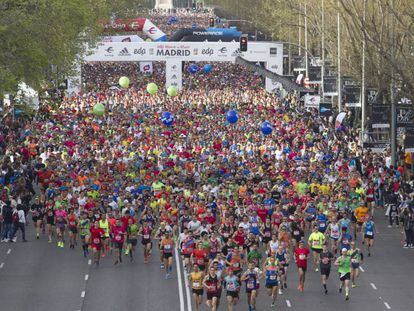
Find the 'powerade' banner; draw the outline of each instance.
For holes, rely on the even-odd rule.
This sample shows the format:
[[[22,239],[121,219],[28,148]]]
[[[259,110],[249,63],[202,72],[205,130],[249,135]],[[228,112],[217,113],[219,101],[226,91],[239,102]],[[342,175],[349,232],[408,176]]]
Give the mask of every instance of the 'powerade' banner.
[[[236,29],[220,28],[186,28],[178,31],[172,35],[169,40],[170,42],[189,41],[199,42],[206,41],[211,41],[215,42],[220,40],[224,42],[229,42],[233,40],[238,41],[242,33]]]
[[[130,31],[128,32],[137,31],[141,31],[150,37],[153,41],[160,42],[166,41],[167,37],[165,33],[163,32],[157,27],[149,20],[145,18],[138,18],[134,19],[118,19],[113,22],[107,22],[103,25],[106,30],[110,29],[118,31]]]

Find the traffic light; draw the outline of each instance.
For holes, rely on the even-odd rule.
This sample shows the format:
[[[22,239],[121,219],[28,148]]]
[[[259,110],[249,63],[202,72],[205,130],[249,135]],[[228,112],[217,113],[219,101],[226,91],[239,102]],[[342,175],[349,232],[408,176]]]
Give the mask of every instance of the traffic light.
[[[210,19],[209,17],[209,25],[210,27],[214,27],[215,25],[215,20],[212,16]]]
[[[246,52],[248,48],[248,39],[247,35],[242,35],[240,38],[240,51],[242,52]]]

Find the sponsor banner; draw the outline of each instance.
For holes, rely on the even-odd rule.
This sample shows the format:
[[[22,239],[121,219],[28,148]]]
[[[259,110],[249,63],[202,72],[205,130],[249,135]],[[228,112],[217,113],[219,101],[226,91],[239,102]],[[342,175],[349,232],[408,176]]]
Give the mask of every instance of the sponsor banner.
[[[414,113],[413,106],[403,106],[399,105],[396,107],[397,127],[410,127],[414,125]]]
[[[388,105],[376,105],[372,107],[372,128],[388,128],[390,127],[390,123],[391,107]]]
[[[142,31],[149,37],[154,41],[166,41],[167,38],[165,33],[163,32],[157,27],[149,20],[145,18],[137,18],[135,19],[117,19],[112,22],[104,22],[103,25],[105,29],[109,30],[122,31],[126,31],[130,32],[135,31]]]
[[[364,142],[363,144],[363,148],[366,149],[370,149],[371,152],[376,153],[383,153],[385,150],[390,148],[390,143],[380,142]]]
[[[183,61],[202,61],[206,62],[223,61],[235,62],[236,57],[240,56],[246,60],[255,62],[259,61],[268,63],[265,68],[282,76],[283,72],[283,44],[270,42],[249,42],[249,51],[245,52],[240,52],[239,48],[240,46],[239,42],[170,42],[166,43],[154,42],[103,42],[98,44],[97,48],[85,57],[85,61],[165,61],[169,59],[173,59]]]
[[[401,105],[412,105],[412,100],[408,98],[404,97],[402,97],[398,100],[398,104]]]
[[[330,102],[320,102],[319,109],[319,114],[322,116],[329,116],[333,115],[333,110],[332,103]]]
[[[148,19],[146,19],[143,26],[143,32],[149,36],[153,41],[157,42],[162,41],[166,41],[166,34],[163,32],[157,27]]]
[[[170,59],[166,61],[166,89],[170,86],[175,86],[178,90],[182,89],[182,62],[183,61],[179,60]]]
[[[309,66],[308,69],[308,73],[309,83],[312,84],[321,84],[322,82],[322,70],[321,66]]]
[[[266,64],[265,68],[270,71],[276,73],[280,75],[282,75],[283,66],[280,62],[279,63],[277,58],[271,58],[266,63]],[[281,89],[283,87],[282,86],[279,82],[274,79],[266,78],[265,81],[265,85],[266,91],[271,92],[276,92],[276,91]],[[270,51],[270,53],[274,52],[277,53],[277,50],[273,50],[275,51]]]
[[[336,96],[338,95],[337,84],[337,77],[335,76],[324,76],[323,83],[324,96]]]
[[[318,95],[310,95],[308,94],[304,96],[304,103],[305,107],[310,108],[315,108],[319,109],[320,104],[321,100],[321,97]]]
[[[141,62],[139,63],[140,67],[140,72],[144,74],[151,75],[153,74],[153,63],[151,62]]]
[[[345,106],[348,107],[361,107],[361,102],[360,97],[361,89],[359,86],[351,85],[345,85],[343,89],[343,94],[345,98]]]
[[[411,128],[407,129],[404,140],[404,144],[405,152],[409,152],[414,153],[414,128],[410,127]]]
[[[366,94],[366,103],[369,105],[377,105],[378,103],[378,90],[373,88],[368,88]]]
[[[104,42],[143,42],[144,40],[140,37],[136,35],[127,35],[123,36],[121,35],[119,36],[107,36],[103,37],[101,41]]]
[[[309,94],[310,95],[316,95],[316,91],[312,90],[306,90],[304,91],[300,91],[299,93],[299,97],[300,101],[304,102],[305,98],[305,96]]]

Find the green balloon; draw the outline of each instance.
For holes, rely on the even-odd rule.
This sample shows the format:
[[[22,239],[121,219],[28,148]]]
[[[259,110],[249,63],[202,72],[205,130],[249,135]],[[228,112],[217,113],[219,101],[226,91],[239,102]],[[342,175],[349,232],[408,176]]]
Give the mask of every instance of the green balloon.
[[[177,88],[174,86],[172,85],[168,87],[167,90],[167,94],[172,97],[176,96],[178,92]]]
[[[99,117],[103,116],[105,112],[105,108],[103,104],[102,103],[98,103],[93,106],[93,113],[95,116],[99,116]]]
[[[153,84],[152,82],[148,84],[147,87],[147,92],[152,95],[153,95],[158,91],[158,87],[154,82]]]
[[[130,81],[128,77],[122,76],[119,80],[119,85],[123,88],[128,88]]]

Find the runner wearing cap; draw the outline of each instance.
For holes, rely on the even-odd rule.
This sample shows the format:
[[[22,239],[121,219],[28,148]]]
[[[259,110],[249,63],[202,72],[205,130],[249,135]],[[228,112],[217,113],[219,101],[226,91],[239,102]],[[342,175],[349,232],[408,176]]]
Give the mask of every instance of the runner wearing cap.
[[[339,277],[341,283],[339,289],[340,294],[345,286],[345,300],[349,300],[349,283],[351,276],[351,258],[349,254],[348,253],[348,249],[346,248],[342,248],[341,252],[341,256],[337,258],[336,262],[335,260],[335,265],[338,266]]]

